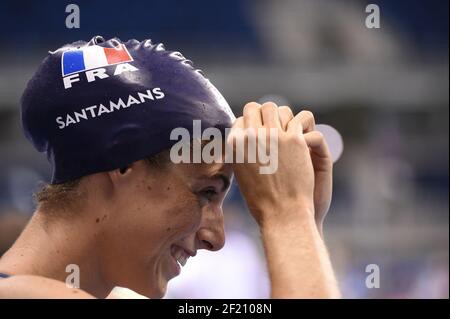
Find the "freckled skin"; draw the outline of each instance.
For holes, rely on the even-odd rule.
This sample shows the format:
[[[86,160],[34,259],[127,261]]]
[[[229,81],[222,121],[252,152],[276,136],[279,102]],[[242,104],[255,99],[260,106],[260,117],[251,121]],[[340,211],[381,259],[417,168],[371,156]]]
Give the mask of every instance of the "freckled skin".
[[[220,250],[224,244],[224,234],[222,204],[228,190],[229,181],[232,177],[232,167],[226,164],[168,164],[163,168],[150,167],[145,161],[138,161],[131,164],[125,172],[114,171],[98,173],[84,177],[79,186],[84,196],[76,211],[65,214],[64,207],[51,218],[48,213],[39,208],[16,242],[0,260],[0,271],[16,275],[9,279],[0,281],[0,296],[17,297],[31,296],[42,297],[73,296],[72,292],[68,291],[65,282],[67,276],[66,267],[69,263],[79,265],[81,278],[79,296],[105,298],[115,286],[127,287],[150,298],[161,298],[165,293],[168,281],[176,275],[176,264],[171,251],[174,245],[195,252],[199,249]]]
[[[193,192],[202,189],[195,185],[196,177],[221,171],[231,179],[232,174],[231,167],[221,164],[170,164],[164,169],[150,169],[147,174],[142,174],[140,178],[136,179],[134,187],[122,190],[121,195],[116,197],[114,205],[118,214],[105,220],[108,231],[105,235],[105,253],[113,260],[111,267],[106,266],[107,275],[116,280],[115,285],[129,287],[137,292],[153,298],[162,297],[165,293],[167,283],[171,278],[170,271],[172,260],[170,249],[172,244],[185,240],[195,244],[196,249],[212,249],[211,244],[202,242],[196,232],[204,231],[202,225],[205,221],[217,228],[219,236],[223,236],[223,219],[221,207],[226,192],[222,193],[215,201],[208,203],[200,200],[198,195]],[[216,232],[214,228],[210,233]],[[207,182],[204,187],[209,186]]]

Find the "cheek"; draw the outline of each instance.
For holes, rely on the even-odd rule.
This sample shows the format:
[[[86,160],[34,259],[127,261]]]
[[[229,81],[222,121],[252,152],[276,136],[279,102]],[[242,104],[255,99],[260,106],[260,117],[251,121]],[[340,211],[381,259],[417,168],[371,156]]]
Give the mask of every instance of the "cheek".
[[[166,207],[165,213],[166,221],[166,231],[168,234],[172,234],[176,235],[177,239],[187,236],[195,232],[198,228],[200,224],[201,220],[201,208],[197,200],[194,195],[188,195],[181,198],[179,197],[172,203],[171,207]]]
[[[188,190],[172,183],[161,183],[157,186],[144,184],[135,190],[134,194],[130,194],[129,202],[131,206],[124,208],[129,210],[130,215],[127,217],[134,219],[133,223],[139,231],[132,235],[133,236],[140,234],[139,237],[145,236],[149,242],[150,240],[153,247],[169,246],[175,241],[194,233],[200,225],[202,213],[197,197]]]
[[[115,202],[113,207],[119,209],[124,213],[133,214],[142,210],[145,209],[151,199],[147,187],[148,187],[143,180],[142,180],[131,186],[121,190],[120,192],[115,195]]]
[[[120,198],[113,207],[115,211],[114,228],[120,231],[119,237],[123,238],[127,238],[127,245],[133,245],[134,251],[141,253],[142,249],[148,252],[154,250],[164,235],[164,212],[162,211],[163,205],[166,200],[159,198],[149,190],[149,186],[142,182],[120,194]]]

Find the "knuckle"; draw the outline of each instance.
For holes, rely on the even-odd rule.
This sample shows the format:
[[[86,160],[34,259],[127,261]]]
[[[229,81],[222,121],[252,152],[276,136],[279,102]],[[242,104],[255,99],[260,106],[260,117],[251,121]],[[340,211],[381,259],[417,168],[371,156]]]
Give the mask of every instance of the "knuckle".
[[[314,115],[311,111],[307,110],[302,110],[300,113],[301,115],[310,120],[314,123],[315,121]]]
[[[318,139],[320,139],[322,141],[326,140],[325,139],[323,133],[319,131],[315,131],[315,133],[314,133]]]
[[[280,112],[292,113],[292,111],[290,107],[288,106],[281,106],[277,109],[279,109],[279,113]]]
[[[260,107],[261,105],[255,102],[250,102],[246,104],[245,105],[243,111],[245,113],[254,109],[256,109]]]
[[[277,105],[273,102],[265,102],[261,107],[263,111],[273,111],[277,109]]]

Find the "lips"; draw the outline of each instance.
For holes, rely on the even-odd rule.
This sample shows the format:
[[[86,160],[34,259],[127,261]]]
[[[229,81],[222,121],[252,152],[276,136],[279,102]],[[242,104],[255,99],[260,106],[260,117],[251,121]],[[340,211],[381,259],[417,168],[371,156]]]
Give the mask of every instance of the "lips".
[[[176,250],[174,254],[172,255],[178,263],[179,265],[183,267],[186,263],[189,257],[190,256],[187,256],[185,252],[181,250]]]
[[[181,267],[185,266],[189,258],[196,255],[194,251],[193,253],[192,251],[180,246],[176,245],[172,245],[170,249],[170,251],[172,258],[172,264],[173,272],[175,276],[179,275],[181,271]]]
[[[177,245],[172,245],[171,250],[171,255],[175,261],[176,261],[179,266],[183,267],[186,265],[188,258],[195,255],[195,253],[193,253],[190,251],[184,248]]]

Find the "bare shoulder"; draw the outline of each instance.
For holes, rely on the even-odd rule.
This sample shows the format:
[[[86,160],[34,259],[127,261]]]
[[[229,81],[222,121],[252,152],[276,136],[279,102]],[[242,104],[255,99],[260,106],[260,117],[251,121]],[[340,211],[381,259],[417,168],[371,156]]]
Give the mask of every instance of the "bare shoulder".
[[[0,299],[32,298],[41,299],[90,299],[95,297],[80,289],[68,288],[65,283],[55,280],[39,276],[25,275],[18,275],[7,278],[0,279]]]

